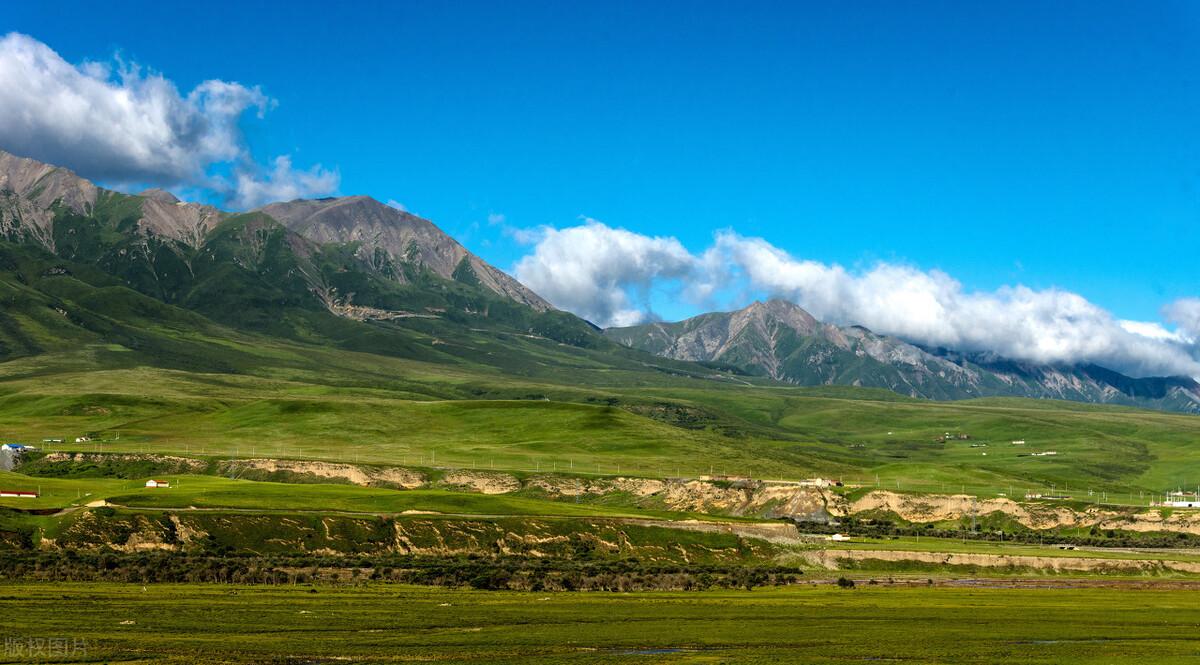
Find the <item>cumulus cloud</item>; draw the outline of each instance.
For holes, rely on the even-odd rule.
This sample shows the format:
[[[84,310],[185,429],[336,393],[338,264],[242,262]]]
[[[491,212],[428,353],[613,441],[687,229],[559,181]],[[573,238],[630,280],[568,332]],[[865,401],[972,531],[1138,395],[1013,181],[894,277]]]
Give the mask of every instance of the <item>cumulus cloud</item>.
[[[861,272],[851,272],[842,267],[794,258],[763,240],[725,232],[717,236],[715,250],[744,273],[751,284],[768,292],[790,298],[824,320],[862,324],[873,330],[926,344],[968,351],[991,351],[1006,357],[1047,363],[1100,362],[1137,374],[1183,373],[1200,377],[1200,363],[1161,326],[1156,329],[1117,320],[1112,314],[1075,293],[1057,289],[1034,290],[1023,286],[1004,287],[992,292],[971,292],[945,272],[921,270],[911,266],[881,263]]]
[[[272,188],[312,195],[328,193],[337,187],[337,174],[316,167],[311,171],[297,170],[277,159],[269,169],[255,166],[238,123],[250,112],[261,118],[275,104],[260,88],[218,80],[204,81],[184,95],[171,80],[118,58],[113,62],[69,63],[47,45],[17,32],[0,38],[0,142],[0,147],[17,154],[68,167],[85,177],[115,184],[152,184],[169,187],[209,189],[232,202],[255,200],[254,193]],[[236,174],[231,178],[215,174],[223,164]]]
[[[1182,332],[1193,342],[1200,341],[1200,298],[1185,298],[1176,301],[1166,306],[1163,312],[1166,320],[1177,325]]]
[[[988,351],[1005,357],[1041,363],[1095,362],[1137,375],[1180,374],[1200,377],[1200,356],[1193,341],[1200,324],[1200,299],[1181,300],[1168,307],[1164,316],[1180,330],[1171,332],[1159,323],[1123,321],[1078,294],[1058,289],[1035,290],[1018,285],[987,292],[971,291],[947,273],[894,263],[880,263],[862,270],[797,258],[763,239],[745,237],[729,230],[717,234],[710,248],[692,254],[674,238],[649,237],[590,220],[582,225],[563,229],[545,229],[532,252],[517,263],[516,276],[557,305],[604,325],[628,325],[652,317],[644,294],[666,281],[678,282],[677,295],[693,302],[703,302],[719,291],[749,292],[788,298],[824,321],[857,325],[922,344],[966,351]]]
[[[659,281],[683,278],[690,273],[695,259],[679,241],[673,238],[650,237],[611,227],[587,218],[582,225],[559,230],[546,227],[537,230],[538,240],[533,252],[521,259],[515,267],[516,277],[552,302],[589,320],[605,325],[632,325],[646,318],[647,310],[633,301],[629,295],[632,290],[642,296],[639,300],[646,302],[644,295]]]
[[[235,194],[230,202],[233,207],[243,209],[255,207],[274,201],[286,201],[310,196],[316,193],[325,193],[336,189],[339,181],[338,173],[322,169],[319,165],[310,170],[293,170],[290,157],[282,156],[276,158],[271,169],[263,171],[240,169],[235,176]]]

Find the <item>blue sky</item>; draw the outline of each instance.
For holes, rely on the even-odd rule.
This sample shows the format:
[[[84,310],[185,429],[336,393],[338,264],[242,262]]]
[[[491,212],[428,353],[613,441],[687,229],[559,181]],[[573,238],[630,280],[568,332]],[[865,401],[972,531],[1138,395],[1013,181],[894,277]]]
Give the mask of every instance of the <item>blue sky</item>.
[[[532,249],[514,240],[512,230],[578,226],[585,217],[642,235],[674,238],[695,255],[706,251],[722,229],[765,240],[791,256],[866,271],[880,262],[948,273],[969,293],[1017,285],[1074,292],[1120,319],[1162,322],[1164,305],[1200,294],[1195,265],[1200,243],[1200,5],[1179,2],[645,3],[292,3],[126,3],[119,8],[70,2],[11,4],[0,18],[0,34],[16,30],[42,42],[71,64],[119,57],[160,73],[185,93],[209,78],[257,86],[275,102],[259,119],[252,111],[240,120],[247,152],[260,164],[286,154],[298,170],[320,165],[340,175],[339,194],[366,193],[428,217],[491,262],[510,270]],[[664,277],[621,287],[647,291],[655,315],[676,319],[707,304],[678,297],[679,278]]]

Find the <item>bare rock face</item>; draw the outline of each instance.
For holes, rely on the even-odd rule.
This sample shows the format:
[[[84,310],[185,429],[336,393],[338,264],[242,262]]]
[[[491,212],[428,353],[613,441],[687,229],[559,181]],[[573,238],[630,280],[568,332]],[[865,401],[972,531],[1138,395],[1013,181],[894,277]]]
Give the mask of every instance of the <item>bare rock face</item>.
[[[139,221],[139,228],[151,234],[180,241],[193,247],[198,247],[202,244],[206,234],[222,220],[223,216],[221,212],[212,206],[182,202],[169,192],[159,189],[151,189],[139,195],[143,198],[142,207],[143,218]]]
[[[294,201],[269,204],[259,210],[293,231],[316,243],[359,243],[359,257],[372,266],[384,259],[396,263],[417,262],[443,278],[451,279],[464,260],[484,288],[542,311],[552,309],[551,305],[535,293],[506,274],[481,260],[429,221],[403,211],[392,208],[366,196],[347,197]]]
[[[103,190],[67,169],[16,156],[0,150],[0,235],[33,240],[54,252],[53,227],[56,206],[80,214],[89,215]],[[206,233],[222,219],[222,213],[210,206],[182,202],[168,192],[160,189],[152,189],[140,195],[143,213],[137,227],[146,234],[179,241],[195,247],[201,244]]]
[[[958,384],[971,384],[975,379],[970,371],[897,339],[878,335],[858,326],[840,327],[820,321],[795,304],[778,299],[755,303],[735,312],[705,314],[674,324],[658,323],[635,327],[609,329],[605,334],[619,342],[679,360],[714,361],[759,369],[772,379],[805,383],[810,382],[810,377],[796,375],[798,353],[804,355],[806,367],[831,365],[831,359],[840,354],[843,362],[857,358],[868,358],[882,364],[905,367],[908,372],[917,375],[939,373],[950,376]],[[833,377],[823,376],[818,369],[813,376],[823,383]]]
[[[10,154],[0,150],[0,236],[31,240],[54,252],[53,228],[54,206],[60,205],[76,213],[86,214],[94,204],[100,191],[96,186],[68,170]]]
[[[95,185],[66,169],[19,157],[0,150],[0,190],[16,194],[43,208],[48,208],[57,202],[76,212],[83,213],[94,203],[100,190]]]
[[[820,322],[797,305],[777,298],[764,302],[756,302],[738,311],[703,314],[677,323],[655,323],[604,330],[606,336],[619,343],[676,360],[715,362],[781,381],[803,385],[849,385],[885,388],[907,396],[937,399],[957,399],[987,396],[1018,396],[1120,404],[1200,413],[1200,383],[1188,377],[1159,377],[1133,378],[1096,366],[1057,366],[1018,362],[977,353],[960,353],[945,349],[929,349],[855,325],[841,326]]]
[[[464,278],[492,292],[543,312],[554,309],[549,303],[510,276],[480,259],[428,220],[392,208],[364,195],[347,197],[273,203],[258,210],[298,235],[298,242],[314,244],[337,243],[359,243],[358,256],[369,267],[380,270],[387,264],[419,265],[446,279]],[[0,237],[35,242],[54,253],[54,222],[58,210],[65,209],[85,216],[92,213],[105,190],[65,169],[0,151]],[[149,189],[135,196],[142,209],[136,228],[145,237],[176,241],[196,249],[203,245],[208,234],[229,215],[212,206],[182,201],[164,189]]]

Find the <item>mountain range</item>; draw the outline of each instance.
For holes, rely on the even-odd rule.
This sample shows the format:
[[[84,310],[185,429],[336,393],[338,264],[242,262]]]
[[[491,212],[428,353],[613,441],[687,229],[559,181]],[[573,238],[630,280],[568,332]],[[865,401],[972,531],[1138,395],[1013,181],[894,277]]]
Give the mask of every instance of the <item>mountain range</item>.
[[[886,388],[906,396],[939,399],[1018,396],[1132,405],[1192,412],[1200,412],[1200,385],[1188,378],[1131,378],[1097,366],[1047,366],[921,347],[856,326],[842,327],[820,322],[795,304],[774,300],[729,313],[706,314],[683,321],[604,330],[559,309],[510,276],[479,258],[429,221],[363,196],[280,202],[240,214],[181,200],[159,188],[132,195],[101,188],[68,170],[0,151],[0,361],[63,350],[94,348],[101,355],[121,350],[121,361],[200,371],[236,372],[241,361],[229,340],[271,339],[450,364],[473,363],[516,375],[622,368],[668,376],[808,385],[841,385]]]
[[[987,353],[959,353],[944,349],[929,349],[892,337],[877,334],[861,326],[838,326],[820,321],[795,304],[781,300],[754,303],[738,311],[705,314],[674,323],[656,323],[608,329],[603,333],[611,340],[667,358],[720,364],[751,374],[800,385],[844,385],[880,387],[914,397],[937,399],[958,399],[993,396],[1015,396],[1143,406],[1189,412],[1200,412],[1200,384],[1187,377],[1132,378],[1096,365],[1048,365],[1007,360]]]

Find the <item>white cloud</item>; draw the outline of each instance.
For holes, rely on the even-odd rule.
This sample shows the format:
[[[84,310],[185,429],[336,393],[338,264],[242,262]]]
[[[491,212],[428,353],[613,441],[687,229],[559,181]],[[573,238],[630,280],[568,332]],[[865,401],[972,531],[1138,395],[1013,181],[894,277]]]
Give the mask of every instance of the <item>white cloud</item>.
[[[407,207],[403,204],[393,199],[389,199],[386,203],[387,206],[402,212],[408,212]]]
[[[1121,320],[1117,323],[1126,331],[1149,338],[1179,342],[1186,342],[1187,340],[1182,331],[1176,330],[1174,331],[1166,329],[1161,323],[1126,320]]]
[[[1182,332],[1194,343],[1200,342],[1200,298],[1183,298],[1168,304],[1164,309],[1163,314],[1166,320],[1177,325]]]
[[[286,201],[320,195],[336,189],[339,179],[337,172],[324,170],[318,165],[311,170],[294,171],[289,156],[280,156],[275,159],[272,168],[268,171],[239,170],[235,175],[235,196],[229,201],[233,207],[241,209],[253,208],[274,201]]]
[[[275,180],[262,183],[255,181],[261,167],[254,166],[238,123],[251,110],[260,118],[275,104],[260,88],[218,80],[203,81],[184,96],[170,79],[117,59],[115,63],[89,62],[77,66],[65,61],[47,45],[20,33],[10,33],[0,40],[0,149],[70,168],[85,177],[116,184],[149,184],[210,189],[234,202],[254,199],[253,192],[280,186],[280,178],[291,177],[305,194],[327,193],[337,187],[337,175],[317,168],[309,172],[293,170],[288,160],[286,173],[280,173],[278,159],[266,176]],[[215,174],[213,166],[230,165],[235,174],[232,182]],[[321,191],[302,190],[305,185],[324,187]]]
[[[1057,289],[1035,290],[1019,285],[988,292],[968,292],[961,283],[939,270],[923,271],[911,266],[881,263],[867,270],[853,273],[840,266],[795,259],[763,240],[727,232],[718,235],[714,248],[740,269],[751,284],[770,293],[792,299],[819,318],[842,323],[857,323],[882,333],[898,336],[921,343],[968,351],[991,351],[1006,357],[1045,363],[1097,362],[1136,374],[1184,373],[1200,377],[1200,362],[1172,339],[1144,325],[1123,325],[1112,314],[1077,294]]]
[[[659,280],[683,278],[691,271],[694,259],[678,240],[671,238],[654,238],[607,226],[588,218],[582,225],[560,230],[546,227],[539,230],[540,236],[532,253],[522,258],[515,267],[516,277],[556,305],[602,325],[631,325],[642,320],[647,314],[645,293]],[[630,291],[640,295],[641,305],[635,304],[629,295]]]
[[[1035,290],[1019,285],[988,292],[970,291],[945,272],[882,262],[864,270],[850,270],[838,265],[796,258],[762,239],[743,237],[731,231],[718,233],[712,245],[701,253],[691,253],[674,238],[652,238],[591,221],[562,230],[546,229],[531,253],[517,263],[516,276],[557,305],[604,325],[628,325],[650,317],[646,293],[667,281],[682,280],[679,297],[701,304],[717,292],[732,290],[784,297],[799,304],[821,319],[842,324],[856,324],[923,344],[967,351],[989,351],[1011,358],[1043,363],[1094,362],[1137,375],[1176,374],[1200,376],[1200,355],[1180,332],[1172,332],[1160,324],[1117,320],[1112,314],[1075,293],[1058,289]],[[1200,331],[1200,300],[1182,300],[1168,307],[1167,318],[1182,331]]]

